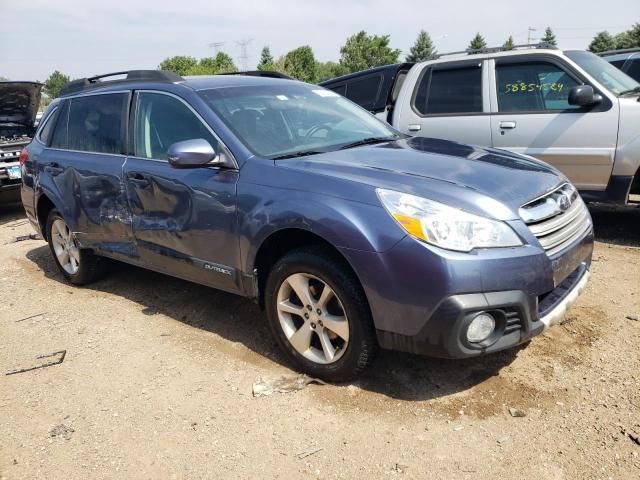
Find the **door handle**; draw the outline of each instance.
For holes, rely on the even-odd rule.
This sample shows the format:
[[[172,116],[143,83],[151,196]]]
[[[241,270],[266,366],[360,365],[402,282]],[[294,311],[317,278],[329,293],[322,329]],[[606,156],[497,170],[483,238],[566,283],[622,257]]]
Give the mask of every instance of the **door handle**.
[[[52,174],[58,174],[62,173],[64,169],[56,162],[52,162],[50,163],[44,167],[45,171]]]
[[[139,172],[129,172],[127,175],[128,180],[137,185],[143,187],[149,185],[149,181],[146,176]]]
[[[515,121],[502,121],[499,123],[499,127],[502,129],[515,129],[517,124],[516,123]]]
[[[419,124],[409,124],[408,126],[408,130],[411,131],[420,131],[421,129],[421,125]]]

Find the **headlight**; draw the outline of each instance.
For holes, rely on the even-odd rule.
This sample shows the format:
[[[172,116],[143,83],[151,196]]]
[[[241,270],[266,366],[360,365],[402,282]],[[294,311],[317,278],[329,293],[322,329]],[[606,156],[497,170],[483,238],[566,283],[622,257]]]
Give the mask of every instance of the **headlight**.
[[[412,195],[384,189],[376,189],[377,193],[384,207],[406,232],[417,238],[442,248],[451,250],[468,252],[476,248],[507,247],[519,246],[523,245],[522,241],[506,223],[479,216],[430,200]]]

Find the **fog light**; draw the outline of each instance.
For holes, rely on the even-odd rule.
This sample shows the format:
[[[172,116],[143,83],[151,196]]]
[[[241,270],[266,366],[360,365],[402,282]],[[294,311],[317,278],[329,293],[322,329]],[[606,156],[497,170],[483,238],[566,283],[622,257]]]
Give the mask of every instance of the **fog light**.
[[[493,316],[487,313],[480,313],[472,320],[468,327],[466,335],[467,335],[467,340],[472,343],[478,343],[482,342],[491,336],[495,329],[496,322]]]

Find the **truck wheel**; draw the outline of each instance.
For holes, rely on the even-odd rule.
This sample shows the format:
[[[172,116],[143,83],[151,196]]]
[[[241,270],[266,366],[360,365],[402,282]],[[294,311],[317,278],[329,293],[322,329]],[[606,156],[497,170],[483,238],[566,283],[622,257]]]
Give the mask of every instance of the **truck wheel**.
[[[102,277],[106,270],[106,260],[94,254],[89,250],[79,248],[75,237],[58,211],[53,209],[48,216],[46,227],[46,233],[50,249],[57,265],[66,280],[75,285],[84,285],[95,281]]]
[[[269,274],[265,289],[265,305],[270,326],[278,344],[296,367],[311,376],[334,382],[346,381],[354,378],[373,363],[378,350],[370,309],[364,292],[357,278],[341,259],[321,248],[314,247],[296,250],[286,255],[276,263]]]

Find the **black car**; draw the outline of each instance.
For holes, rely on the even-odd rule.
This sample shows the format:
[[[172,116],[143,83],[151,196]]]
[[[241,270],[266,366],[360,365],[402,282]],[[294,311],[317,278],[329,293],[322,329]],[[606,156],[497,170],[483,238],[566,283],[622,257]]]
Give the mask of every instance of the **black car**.
[[[623,49],[604,52],[600,54],[607,61],[618,68],[637,81],[640,82],[640,48],[633,48],[631,49]]]

